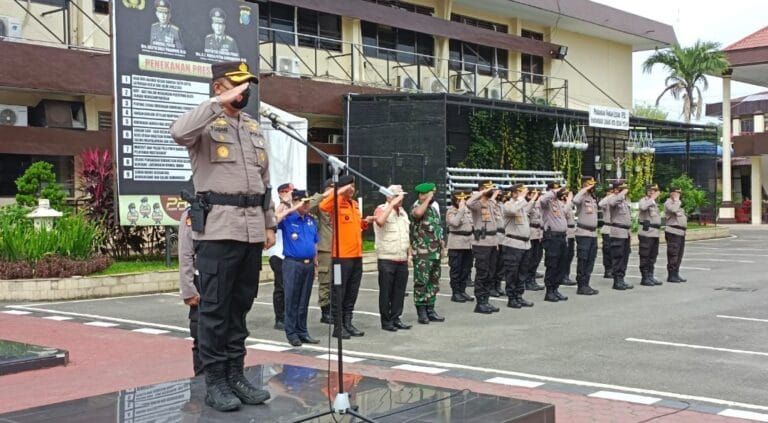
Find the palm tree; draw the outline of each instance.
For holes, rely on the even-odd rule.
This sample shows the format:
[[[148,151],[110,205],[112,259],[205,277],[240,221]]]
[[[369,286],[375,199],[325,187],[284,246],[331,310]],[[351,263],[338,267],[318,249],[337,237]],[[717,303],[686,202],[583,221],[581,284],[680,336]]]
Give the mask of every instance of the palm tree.
[[[659,64],[663,65],[670,74],[665,81],[666,87],[656,100],[656,107],[664,95],[669,91],[676,100],[682,98],[683,102],[682,116],[687,124],[695,112],[696,120],[700,119],[703,106],[702,90],[708,89],[708,83],[705,75],[720,75],[730,66],[723,52],[719,50],[721,44],[714,42],[698,41],[692,46],[684,48],[676,45],[669,49],[656,52],[643,62],[643,69],[644,73],[650,73],[654,65]]]

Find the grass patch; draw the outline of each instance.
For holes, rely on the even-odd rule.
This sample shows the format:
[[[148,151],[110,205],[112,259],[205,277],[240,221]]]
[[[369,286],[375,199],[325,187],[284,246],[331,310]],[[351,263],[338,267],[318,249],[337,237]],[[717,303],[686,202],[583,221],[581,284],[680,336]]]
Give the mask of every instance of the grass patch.
[[[363,240],[363,251],[366,252],[375,251],[375,241]]]
[[[178,260],[174,258],[170,267],[166,266],[165,260],[143,260],[121,261],[116,261],[109,267],[103,271],[93,274],[93,276],[111,275],[115,274],[130,273],[142,273],[167,270],[178,270]]]

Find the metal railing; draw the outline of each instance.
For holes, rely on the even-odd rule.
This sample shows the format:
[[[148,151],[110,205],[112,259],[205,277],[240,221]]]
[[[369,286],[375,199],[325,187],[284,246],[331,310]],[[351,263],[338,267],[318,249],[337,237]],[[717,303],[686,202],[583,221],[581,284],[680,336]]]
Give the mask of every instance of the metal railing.
[[[416,93],[449,93],[470,95],[497,100],[506,100],[564,107],[568,107],[568,80],[513,70],[481,60],[477,63],[469,63],[406,51],[346,42],[341,40],[270,28],[260,28],[262,38],[268,38],[260,41],[261,72],[272,72],[286,76],[316,78],[358,85],[365,85]],[[301,43],[314,45],[315,47],[302,46]]]
[[[53,40],[41,40],[22,37],[22,38],[6,36],[4,38],[9,41],[26,42],[45,45],[98,52],[107,52],[110,50],[83,45],[74,41],[72,36],[80,29],[73,26],[73,21],[77,16],[81,16],[90,21],[94,28],[92,32],[85,37],[84,42],[91,38],[95,32],[99,32],[108,38],[111,38],[109,23],[109,16],[105,14],[103,20],[107,20],[107,28],[102,27],[102,23],[98,22],[87,12],[71,0],[62,0],[62,7],[54,7],[41,13],[39,18],[27,7],[30,5],[19,0],[13,0],[15,4],[45,32],[51,36]],[[40,18],[44,18],[56,14],[61,14],[62,24],[59,32],[50,25],[43,22]]]
[[[479,183],[483,181],[490,180],[494,182],[499,188],[506,189],[515,184],[520,183],[525,185],[529,188],[544,189],[549,182],[565,183],[562,172],[558,171],[509,170],[457,168],[449,167],[447,170],[447,189],[449,196],[451,191],[460,190],[472,191],[477,189]]]

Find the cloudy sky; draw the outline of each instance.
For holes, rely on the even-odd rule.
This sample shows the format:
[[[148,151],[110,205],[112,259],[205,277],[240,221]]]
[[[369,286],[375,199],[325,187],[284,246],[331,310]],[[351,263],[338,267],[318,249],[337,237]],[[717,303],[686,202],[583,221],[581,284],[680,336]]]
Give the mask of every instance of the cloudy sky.
[[[710,3],[699,0],[593,0],[622,10],[672,25],[681,45],[686,46],[693,44],[697,39],[719,42],[724,47],[768,25],[768,5],[765,0],[734,0]],[[642,103],[653,104],[658,96],[664,88],[665,73],[660,65],[655,66],[653,74],[642,74],[641,63],[653,52],[640,52],[633,55],[633,91],[635,104]],[[722,79],[708,77],[709,89],[703,93],[705,103],[722,102]],[[665,95],[659,106],[669,113],[668,120],[681,120],[682,103],[669,95]],[[732,83],[732,98],[745,95],[768,89],[740,83]]]

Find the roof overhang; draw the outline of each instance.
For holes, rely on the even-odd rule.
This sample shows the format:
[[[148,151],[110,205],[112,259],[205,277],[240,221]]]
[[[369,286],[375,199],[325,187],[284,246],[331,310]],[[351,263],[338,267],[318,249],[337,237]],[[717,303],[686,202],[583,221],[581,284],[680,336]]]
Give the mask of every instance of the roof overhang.
[[[605,5],[586,0],[570,0],[566,1],[550,0],[485,0],[481,2],[474,0],[455,0],[454,3],[480,10],[484,10],[506,18],[514,17],[552,27],[557,21],[557,27],[569,31],[612,41],[631,46],[634,52],[667,47],[677,43],[676,35],[672,26]]]
[[[746,49],[730,50],[724,50],[733,71],[731,76],[732,80],[761,86],[768,87],[768,46],[763,46]]]

